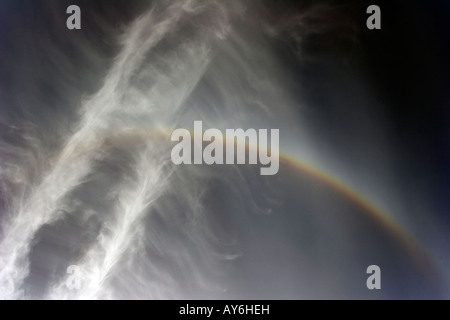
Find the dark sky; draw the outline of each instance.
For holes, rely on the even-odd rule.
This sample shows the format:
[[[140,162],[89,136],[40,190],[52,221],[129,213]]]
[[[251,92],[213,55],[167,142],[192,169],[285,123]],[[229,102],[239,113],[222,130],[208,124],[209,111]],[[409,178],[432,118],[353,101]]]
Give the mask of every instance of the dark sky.
[[[292,113],[304,119],[304,125],[316,139],[318,149],[328,150],[334,160],[360,170],[375,170],[366,177],[377,176],[376,170],[388,168],[402,201],[405,208],[426,204],[409,215],[416,227],[434,220],[444,232],[428,242],[449,240],[450,220],[450,53],[450,4],[447,0],[423,1],[323,1],[331,10],[324,10],[324,15],[312,16],[305,27],[283,25],[284,21],[315,5],[319,1],[285,1],[265,0],[266,7],[254,5],[256,12],[252,17],[262,16],[261,28],[272,25],[278,34],[272,38],[265,34],[251,44],[271,43],[269,50],[286,70],[286,87],[296,101],[304,101],[307,107],[300,106]],[[0,205],[2,219],[8,216],[12,197],[29,192],[49,164],[50,156],[58,151],[63,141],[70,135],[79,116],[78,108],[86,98],[98,91],[120,48],[117,38],[135,18],[149,6],[149,1],[112,1],[0,0],[0,155],[2,162],[10,167],[26,168],[18,179],[2,179]],[[80,185],[73,196],[94,203],[106,211],[111,210],[100,189],[108,189],[131,169],[121,163],[128,161],[127,149],[110,151],[111,163],[98,161],[98,174],[92,174],[92,185]],[[41,232],[43,245],[31,254],[32,263],[39,265],[48,248],[58,247],[65,259],[69,252],[52,237],[55,228],[66,228],[74,234],[80,230],[67,225],[81,223],[74,217],[62,226],[44,226]],[[304,185],[291,182],[284,185],[283,199],[293,203],[279,212],[289,217],[296,212],[296,188],[303,186],[312,199],[315,194],[308,177]],[[295,238],[297,232],[289,220],[273,221],[261,219],[261,228],[279,228],[273,239]],[[69,4],[78,4],[82,10],[82,31],[67,31],[65,10]],[[213,68],[193,93],[193,103],[220,91],[221,86],[208,92],[215,85]],[[382,30],[366,30],[366,9],[371,3],[381,7]],[[340,199],[335,202],[344,204],[336,209],[339,214],[361,209]],[[241,22],[240,28],[249,24],[249,29],[241,32],[247,36],[257,34],[253,20]],[[229,200],[219,191],[211,195],[213,207]],[[185,240],[171,224],[168,229],[182,245]],[[175,202],[168,195],[161,208],[173,208]],[[321,195],[333,198],[334,193],[320,184]],[[189,31],[179,37],[173,36],[175,45],[190,36]],[[264,250],[256,252],[256,265],[266,257]],[[278,248],[268,238],[264,241],[276,255]],[[181,195],[180,204],[191,201],[188,193]],[[380,259],[396,255],[396,247],[390,254],[379,253]],[[259,235],[248,234],[249,241],[259,242]],[[305,236],[314,239],[314,232],[305,227]],[[171,192],[175,193],[187,182],[182,180]],[[286,252],[278,252],[281,258],[290,257],[289,246]],[[159,50],[172,49],[171,39]],[[333,211],[324,203],[319,212]],[[399,289],[393,289],[392,296],[405,294]],[[293,262],[301,264],[301,257],[292,255]],[[382,235],[381,248],[390,244]],[[215,59],[226,64],[228,55]],[[88,229],[89,237],[95,238],[95,231]],[[101,223],[97,221],[89,227],[96,229]],[[247,85],[240,77],[235,83]],[[286,276],[283,283],[289,286],[290,279]],[[251,58],[245,57],[239,61],[252,62]],[[316,249],[307,243],[305,250]],[[217,110],[211,107],[212,119]],[[249,223],[239,216],[235,220]],[[419,237],[424,237],[430,234],[424,231]],[[243,223],[238,227],[244,230],[247,225]],[[355,229],[350,218],[347,224]],[[363,222],[370,230],[370,222]],[[373,137],[381,140],[377,145]],[[214,186],[218,191],[224,186]]]

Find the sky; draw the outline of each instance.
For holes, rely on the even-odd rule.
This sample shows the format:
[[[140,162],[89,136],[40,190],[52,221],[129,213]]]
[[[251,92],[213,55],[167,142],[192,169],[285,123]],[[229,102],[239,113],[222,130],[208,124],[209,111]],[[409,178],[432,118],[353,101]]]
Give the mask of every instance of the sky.
[[[366,26],[368,1],[199,1],[109,1],[1,0],[0,11],[0,298],[5,299],[305,299],[313,298],[376,299],[448,299],[450,295],[450,216],[450,161],[449,24],[450,5],[445,1],[376,1],[381,10],[381,30],[369,30]],[[203,121],[203,129],[279,129],[280,169],[274,176],[260,176],[260,165],[175,165],[169,156],[175,144],[169,137],[176,127],[193,131],[195,121]],[[368,265],[381,266],[382,290],[369,290],[366,285]],[[81,30],[69,30],[66,25],[68,5],[78,5],[81,11]]]

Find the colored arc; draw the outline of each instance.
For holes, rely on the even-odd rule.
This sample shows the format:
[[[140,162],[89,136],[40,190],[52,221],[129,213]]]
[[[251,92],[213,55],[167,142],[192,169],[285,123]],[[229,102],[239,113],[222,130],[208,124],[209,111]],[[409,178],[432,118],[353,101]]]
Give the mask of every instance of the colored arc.
[[[289,155],[280,153],[280,160],[283,160],[295,168],[306,173],[319,181],[332,188],[360,207],[367,214],[378,223],[405,248],[407,252],[416,265],[425,269],[428,268],[423,264],[427,261],[432,262],[431,258],[425,249],[403,228],[391,217],[388,214],[352,189],[332,176],[300,160]]]
[[[335,190],[346,198],[350,200],[359,207],[375,221],[395,239],[399,243],[403,246],[415,264],[425,270],[433,260],[425,248],[418,242],[386,212],[358,193],[348,186],[331,175],[285,152],[280,152],[280,162],[285,161],[293,167],[307,174]],[[131,136],[137,135],[144,139],[150,136],[157,139],[166,139],[171,134],[172,130],[165,128],[160,128],[156,131],[154,128],[149,131],[135,130]],[[249,145],[248,141],[237,140],[237,144],[244,143],[247,149],[258,150],[258,146]],[[130,139],[129,132],[124,140]],[[193,135],[193,130],[187,130]]]
[[[421,246],[418,242],[387,213],[364,197],[331,175],[289,154],[280,152],[280,162],[284,161],[298,170],[307,174],[335,190],[354,203],[373,219],[399,243],[403,246],[413,262],[419,267],[425,271],[429,268],[430,262],[434,265],[433,260],[425,248]],[[172,130],[163,127],[158,129],[152,128],[143,128],[131,130],[117,134],[105,134],[114,145],[126,145],[133,141],[144,141],[150,138],[160,142],[170,141],[169,137]],[[88,144],[79,146],[76,153],[85,152],[90,152],[100,147],[102,143],[100,139],[97,144],[88,143]],[[259,148],[256,146],[250,146],[245,142],[246,147],[252,149]]]

